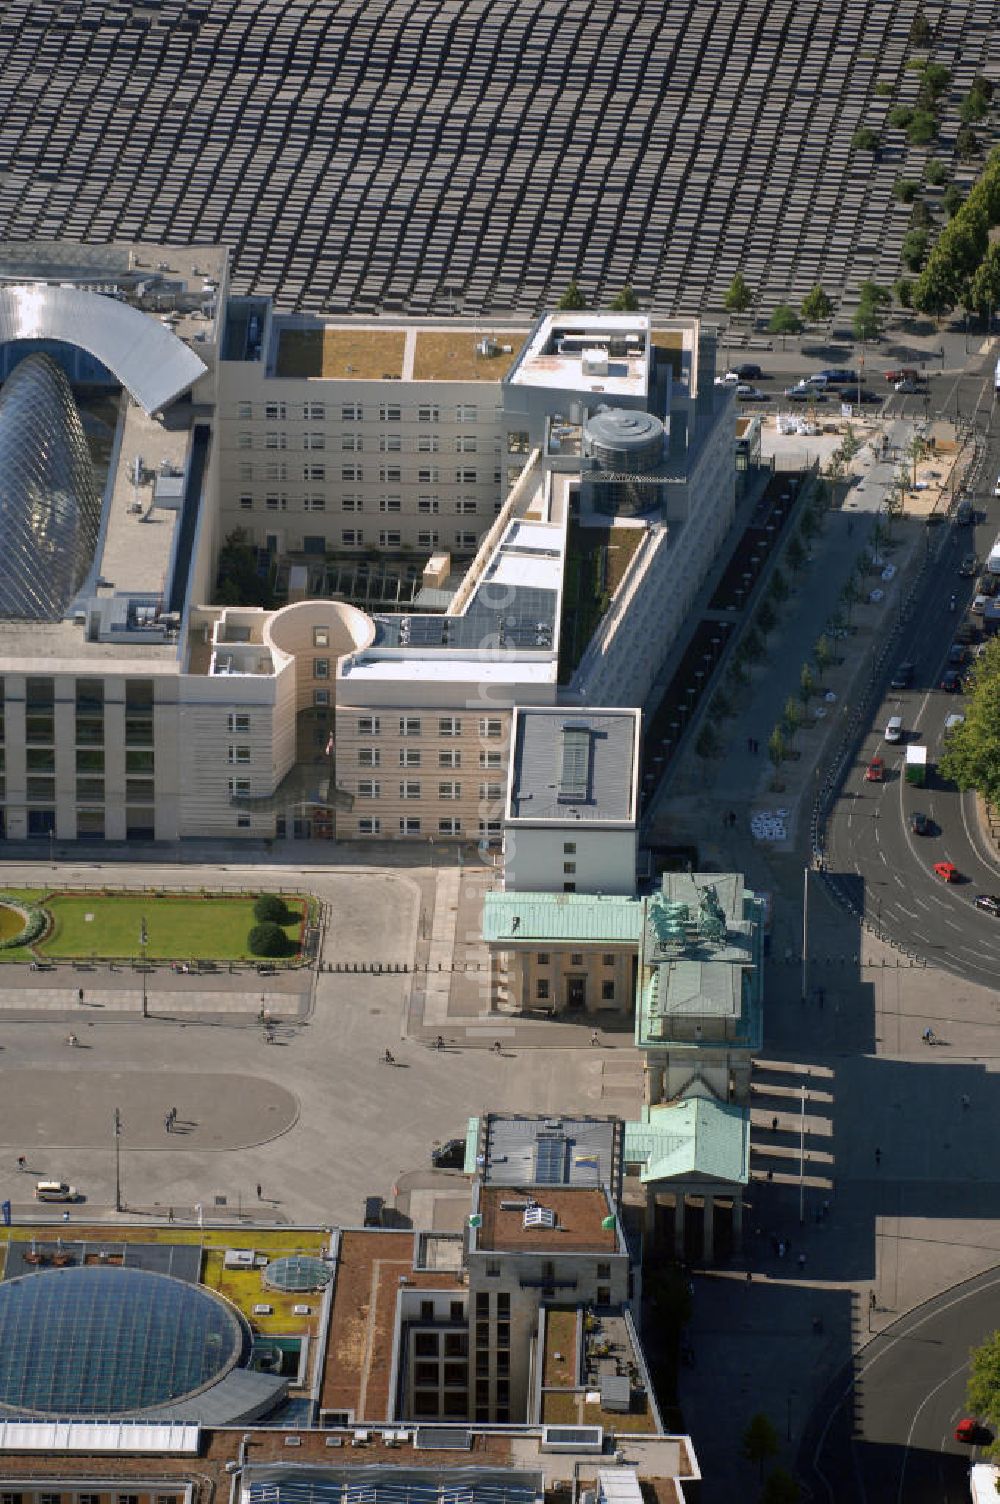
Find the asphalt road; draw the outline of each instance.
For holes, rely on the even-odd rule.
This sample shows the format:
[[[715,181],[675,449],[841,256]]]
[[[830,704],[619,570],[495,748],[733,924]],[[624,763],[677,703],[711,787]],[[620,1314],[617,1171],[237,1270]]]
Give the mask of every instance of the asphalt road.
[[[979,833],[972,793],[962,795],[936,773],[947,716],[964,710],[964,697],[939,689],[954,633],[971,598],[975,581],[957,574],[962,555],[975,551],[981,564],[1000,528],[1000,504],[992,495],[992,484],[1000,466],[1000,423],[990,443],[982,470],[983,485],[974,498],[980,520],[973,529],[952,527],[940,543],[931,533],[932,547],[942,549],[890,669],[907,660],[915,665],[911,689],[885,692],[827,823],[828,870],[847,876],[847,888],[872,922],[899,945],[973,981],[993,986],[1000,971],[1000,921],[973,908],[977,893],[1000,893],[1000,868]],[[925,744],[930,768],[925,788],[907,786],[903,774],[906,744]],[[947,885],[933,873],[933,863],[946,860],[955,863],[963,880]],[[904,744],[886,744],[885,725],[894,714],[903,717]],[[876,755],[885,761],[886,777],[882,784],[865,781],[865,770]],[[929,833],[920,837],[911,830],[911,817],[918,811],[929,817]],[[949,596],[958,595],[959,611],[949,611]]]
[[[979,1449],[953,1441],[954,1426],[967,1412],[964,1401],[969,1351],[996,1328],[1000,1296],[1000,1270],[994,1270],[942,1294],[911,1312],[873,1339],[857,1354],[848,1372],[840,1374],[809,1423],[800,1461],[802,1475],[809,1480],[813,1499],[843,1504],[956,1504],[969,1498],[968,1469]]]

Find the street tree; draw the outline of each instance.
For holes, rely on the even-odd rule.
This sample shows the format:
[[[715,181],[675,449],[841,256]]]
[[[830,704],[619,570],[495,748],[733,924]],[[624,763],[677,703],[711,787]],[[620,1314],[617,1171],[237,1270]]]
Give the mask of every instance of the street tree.
[[[873,153],[877,150],[879,142],[878,133],[873,129],[866,127],[861,127],[855,130],[851,138],[851,148],[858,150]]]
[[[743,640],[742,647],[746,663],[758,663],[764,655],[765,645],[762,637],[756,626],[752,624],[749,628]],[[760,613],[758,611],[758,622]]]
[[[935,258],[931,258],[913,284],[912,303],[916,311],[938,318],[945,314],[953,305],[955,299],[951,279],[945,266]]]
[[[921,84],[921,91],[924,97],[929,100],[936,99],[946,92],[950,86],[951,80],[951,74],[948,68],[939,63],[928,62],[922,71]]]
[[[795,573],[799,572],[805,563],[806,551],[798,534],[793,534],[785,551],[785,558],[790,569]]]
[[[1000,306],[1000,242],[994,242],[988,248],[985,256],[970,281],[970,295],[973,307],[982,315],[988,315],[990,311]]]
[[[726,292],[724,299],[724,306],[727,311],[733,313],[744,313],[751,307],[753,300],[753,295],[742,274],[738,272],[733,278]]]
[[[947,170],[943,162],[936,158],[930,158],[926,164],[924,172],[925,181],[929,186],[936,187],[944,186],[948,179]]]
[[[813,654],[821,682],[833,661],[833,651],[831,643],[825,634],[821,634],[814,647]]]
[[[612,311],[621,312],[628,312],[637,311],[639,307],[639,300],[631,285],[626,285],[615,295],[609,306]]]
[[[806,547],[814,540],[820,529],[820,516],[823,503],[817,494],[816,503],[807,507],[802,515],[800,526],[800,535]]]
[[[986,117],[989,113],[990,107],[990,100],[974,86],[962,101],[959,110],[959,118],[963,124],[971,125]]]
[[[900,306],[905,309],[910,309],[912,305],[912,299],[913,283],[911,277],[901,276],[895,280],[893,288],[896,299]]]
[[[777,724],[770,734],[767,745],[768,756],[776,771],[786,756],[787,749],[781,726]]]
[[[816,690],[816,681],[810,664],[806,661],[802,666],[800,673],[799,694],[803,704],[807,706],[810,699]]]
[[[850,625],[853,609],[861,599],[860,593],[854,576],[845,581],[840,591],[839,598],[845,609],[847,625]]]
[[[907,445],[905,452],[912,465],[912,475],[911,484],[915,489],[917,480],[917,467],[920,461],[924,458],[927,447],[924,438],[918,433],[914,433]]]
[[[880,321],[878,311],[871,303],[860,303],[857,308],[852,319],[852,329],[855,339],[862,343],[878,340],[880,333]]]
[[[991,804],[1000,804],[1000,652],[992,643],[985,655],[977,661],[973,676],[971,692],[965,706],[965,721],[951,732],[939,767],[945,777],[954,780],[962,790],[974,788]],[[998,1373],[1000,1373],[1000,1349],[998,1345]],[[994,1340],[1000,1345],[1000,1335],[994,1334]],[[984,1414],[977,1405],[977,1413]]]
[[[775,568],[770,579],[767,592],[768,599],[777,605],[782,604],[788,597],[790,590],[786,577],[780,568]]]
[[[761,601],[756,613],[755,621],[758,628],[766,637],[773,630],[777,623],[777,615],[769,600],[766,598]]]
[[[906,129],[912,120],[914,112],[912,107],[902,104],[898,104],[889,111],[887,116],[889,124],[895,128]]]
[[[759,1412],[752,1416],[742,1435],[741,1444],[741,1451],[745,1460],[758,1466],[760,1480],[763,1484],[765,1462],[777,1455],[779,1448],[778,1436],[775,1427],[766,1414]]]
[[[565,288],[556,305],[558,311],[581,311],[587,306],[582,291],[574,278]]]
[[[782,714],[782,725],[788,737],[793,737],[801,725],[802,721],[802,713],[798,702],[794,696],[789,696],[786,700]]]
[[[784,351],[786,335],[797,334],[801,331],[801,321],[792,308],[787,304],[778,304],[772,313],[767,326],[768,333],[781,336],[782,347]]]
[[[801,1497],[800,1487],[792,1475],[782,1468],[775,1468],[768,1475],[760,1495],[760,1504],[799,1504]]]
[[[996,1432],[1000,1427],[1000,1331],[993,1331],[983,1343],[970,1351],[970,1369],[966,1389],[966,1401],[971,1412]],[[992,1455],[997,1456],[998,1448],[996,1444],[989,1449]]]
[[[812,324],[826,321],[832,316],[833,308],[831,300],[820,285],[816,284],[809,291],[802,300],[801,309],[801,319]]]

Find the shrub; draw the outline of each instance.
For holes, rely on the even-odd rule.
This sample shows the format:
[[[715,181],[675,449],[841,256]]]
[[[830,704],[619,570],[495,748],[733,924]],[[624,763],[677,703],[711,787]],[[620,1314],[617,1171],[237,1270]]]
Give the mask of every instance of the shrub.
[[[877,132],[870,128],[861,127],[854,132],[851,139],[851,145],[853,149],[873,152],[877,149],[879,140]]]
[[[900,104],[889,111],[888,120],[892,126],[902,129],[907,128],[912,121],[914,112],[910,106]]]
[[[938,158],[930,158],[927,163],[925,169],[925,179],[928,185],[935,187],[942,186],[947,180],[947,171],[943,163]]]
[[[960,189],[953,183],[946,188],[942,198],[942,203],[950,219],[954,218],[964,202],[964,197]]]
[[[925,109],[920,109],[915,112],[907,129],[907,136],[911,145],[928,145],[938,135],[938,123],[936,117],[929,111]]]
[[[275,958],[287,955],[293,948],[280,924],[272,922],[263,922],[255,925],[249,932],[247,941],[248,949],[253,955]]]
[[[913,179],[897,178],[893,186],[893,195],[898,201],[908,204],[913,202],[919,190],[919,183]]]
[[[893,90],[892,84],[884,80],[876,83],[874,91],[877,97],[891,97]]]
[[[269,922],[282,925],[288,922],[288,912],[285,902],[279,895],[263,893],[256,900],[253,907],[254,918],[260,923],[265,923]]]
[[[980,147],[978,139],[972,129],[967,126],[963,126],[956,135],[956,150],[961,161],[968,162],[975,158],[979,153]]]

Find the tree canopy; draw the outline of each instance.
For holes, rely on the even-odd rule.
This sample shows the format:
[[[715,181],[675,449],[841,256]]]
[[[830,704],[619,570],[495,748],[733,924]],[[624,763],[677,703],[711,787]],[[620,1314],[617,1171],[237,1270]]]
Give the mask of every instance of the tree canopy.
[[[583,294],[578,284],[574,279],[567,286],[561,295],[556,306],[559,311],[579,311],[584,309],[586,304]]]
[[[764,1462],[778,1453],[779,1445],[776,1429],[766,1414],[759,1412],[752,1416],[742,1435],[741,1444],[742,1455],[748,1461],[758,1465],[762,1482]]]
[[[801,318],[808,322],[823,322],[831,317],[833,309],[831,300],[820,285],[816,284],[809,291],[802,300],[801,309]]]
[[[940,770],[945,777],[954,780],[962,790],[975,788],[992,804],[1000,804],[1000,648],[994,640],[972,670],[972,687],[965,710],[965,721],[947,733],[945,750],[940,760]],[[996,1337],[998,1348],[998,1373],[1000,1373],[1000,1336]],[[998,1385],[998,1414],[1000,1418],[1000,1385]]]
[[[769,333],[780,335],[783,341],[785,336],[798,333],[801,329],[801,321],[792,308],[786,304],[780,304],[775,307],[768,322],[767,329]]]
[[[639,307],[639,300],[631,285],[626,285],[615,295],[610,304],[611,311],[628,312],[637,311]]]
[[[724,307],[728,312],[743,313],[752,305],[753,295],[742,274],[738,272],[732,280],[724,298]]]

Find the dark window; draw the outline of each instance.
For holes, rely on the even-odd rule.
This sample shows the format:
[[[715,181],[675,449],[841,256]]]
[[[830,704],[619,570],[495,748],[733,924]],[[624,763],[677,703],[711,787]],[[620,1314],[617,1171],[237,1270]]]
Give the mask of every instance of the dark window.
[[[505,1351],[501,1351],[496,1354],[496,1371],[498,1375],[508,1376],[510,1372],[510,1361],[509,1352]]]
[[[610,1287],[604,1286],[598,1286],[597,1291],[597,1305],[609,1305],[611,1301],[611,1296]]]
[[[490,1338],[489,1329],[489,1324],[486,1322],[478,1322],[476,1328],[476,1344],[480,1347],[488,1346]]]
[[[490,1309],[490,1296],[488,1292],[478,1292],[476,1296],[476,1316],[482,1318],[488,1318]]]
[[[420,1305],[420,1316],[421,1320],[430,1321],[434,1319],[434,1304],[433,1300],[421,1300]]]
[[[510,1396],[509,1391],[509,1380],[498,1380],[496,1387],[496,1398],[498,1403],[503,1404],[508,1404]]]
[[[496,1409],[496,1424],[509,1424],[510,1418],[509,1408],[505,1407],[501,1407]]]
[[[481,1351],[477,1353],[475,1367],[476,1375],[480,1377],[489,1375],[490,1369],[490,1364],[489,1353],[485,1351]]]
[[[415,1366],[415,1384],[420,1385],[438,1385],[439,1369],[436,1362],[418,1362]]]
[[[445,1363],[444,1374],[444,1383],[452,1387],[459,1386],[466,1387],[468,1380],[468,1367],[466,1363]]]
[[[468,1350],[468,1340],[467,1335],[464,1331],[460,1333],[445,1333],[444,1342],[444,1354],[446,1358],[455,1357],[466,1357]]]
[[[464,1418],[467,1412],[468,1402],[467,1390],[452,1392],[446,1391],[444,1395],[444,1403],[443,1407],[445,1415],[454,1418]]]
[[[497,1324],[496,1340],[498,1348],[507,1348],[510,1344],[510,1326],[509,1322],[502,1322]]]
[[[438,1391],[432,1391],[416,1391],[414,1397],[414,1414],[418,1417],[437,1417],[439,1410]]]
[[[497,1308],[499,1317],[509,1317],[510,1311],[510,1296],[509,1292],[500,1292],[497,1296]]]
[[[488,1404],[490,1396],[490,1386],[488,1380],[479,1379],[476,1383],[475,1390],[477,1405],[484,1405]]]
[[[465,1308],[463,1302],[453,1300],[450,1304],[450,1316],[452,1321],[463,1321],[465,1318]]]
[[[611,1271],[610,1263],[603,1262],[597,1264],[596,1271],[596,1275],[598,1279],[610,1279]]]
[[[439,1350],[438,1334],[434,1333],[417,1333],[415,1337],[415,1353],[417,1357],[437,1357]]]
[[[615,987],[613,981],[603,981],[601,992],[602,1001],[613,1001],[615,997]]]

